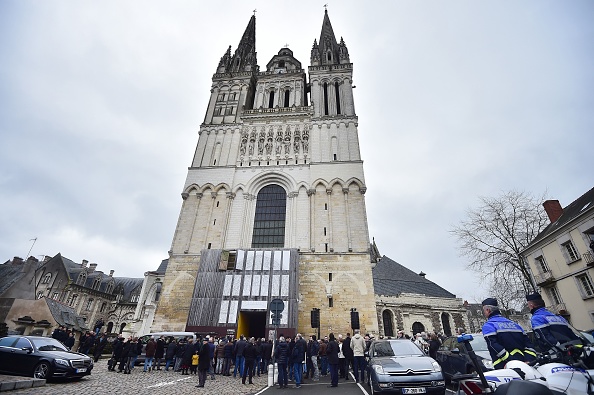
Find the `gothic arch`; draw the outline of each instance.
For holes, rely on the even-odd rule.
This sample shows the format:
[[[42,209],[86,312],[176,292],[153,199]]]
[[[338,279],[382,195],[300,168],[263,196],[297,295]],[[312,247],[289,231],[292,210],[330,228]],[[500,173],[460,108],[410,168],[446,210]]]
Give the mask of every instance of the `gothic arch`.
[[[248,193],[257,196],[258,193],[264,186],[272,184],[277,184],[285,189],[288,194],[293,191],[297,190],[297,185],[294,179],[286,174],[280,173],[272,172],[256,176],[249,181],[246,187]]]
[[[356,184],[359,188],[359,189],[364,187],[364,184],[357,178],[351,178],[347,180],[345,184],[349,187],[353,184]]]
[[[297,191],[300,192],[298,191],[302,188],[304,188],[306,192],[307,191],[309,187],[305,182],[299,182],[296,188]]]
[[[321,179],[316,179],[312,184],[312,188],[314,189],[318,188],[316,187],[321,184],[325,190],[326,189],[327,189],[329,185],[325,180]]]
[[[338,178],[335,178],[329,182],[329,187],[332,188],[333,188],[335,184],[337,184],[342,188],[346,187],[342,179]]]
[[[185,188],[183,193],[187,193],[189,194],[193,192],[198,192],[200,191],[200,187],[198,184],[194,183]]]

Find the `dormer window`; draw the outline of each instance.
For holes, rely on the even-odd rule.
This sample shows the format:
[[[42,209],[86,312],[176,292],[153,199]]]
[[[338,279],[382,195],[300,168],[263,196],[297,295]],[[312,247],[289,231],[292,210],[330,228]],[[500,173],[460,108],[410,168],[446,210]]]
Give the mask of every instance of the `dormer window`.
[[[131,297],[131,302],[133,303],[137,303],[139,299],[139,294],[133,294]]]
[[[114,285],[113,281],[108,284],[105,292],[109,294],[111,294],[113,290],[114,286]]]
[[[47,273],[43,278],[42,282],[43,284],[47,284],[51,281],[52,275],[51,273]]]
[[[101,282],[101,278],[99,277],[94,280],[92,288],[96,290],[100,290],[99,289]]]
[[[81,272],[77,280],[77,284],[82,285],[84,285],[86,281],[87,277],[86,273],[84,271],[82,274]]]
[[[284,60],[280,60],[278,64],[278,67],[285,67],[285,62]]]

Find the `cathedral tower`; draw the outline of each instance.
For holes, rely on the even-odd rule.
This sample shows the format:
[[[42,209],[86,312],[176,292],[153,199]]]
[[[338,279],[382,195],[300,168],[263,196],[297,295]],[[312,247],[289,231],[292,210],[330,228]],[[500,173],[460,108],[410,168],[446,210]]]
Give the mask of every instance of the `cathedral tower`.
[[[161,298],[152,330],[185,330],[265,337],[272,326],[268,307],[271,299],[282,299],[285,306],[280,325],[284,334],[311,332],[310,310],[320,309],[321,333],[351,331],[350,309],[358,309],[362,332],[378,332],[364,194],[366,189],[360,153],[352,87],[352,66],[345,41],[337,42],[326,10],[319,39],[314,41],[307,73],[289,48],[281,48],[260,72],[255,51],[255,15],[250,20],[234,55],[229,47],[221,59],[213,78],[210,100],[199,134],[198,143],[182,194],[182,206],[173,240]]]

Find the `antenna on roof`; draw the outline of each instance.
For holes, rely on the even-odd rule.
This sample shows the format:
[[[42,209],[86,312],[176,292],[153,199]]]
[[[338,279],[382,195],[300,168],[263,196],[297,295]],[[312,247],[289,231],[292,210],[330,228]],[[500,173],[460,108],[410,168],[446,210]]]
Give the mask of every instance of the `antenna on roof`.
[[[25,257],[25,260],[27,260],[29,256],[29,254],[30,254],[37,239],[37,237],[33,238],[35,239],[31,239],[28,241],[33,241],[32,245],[30,249]]]

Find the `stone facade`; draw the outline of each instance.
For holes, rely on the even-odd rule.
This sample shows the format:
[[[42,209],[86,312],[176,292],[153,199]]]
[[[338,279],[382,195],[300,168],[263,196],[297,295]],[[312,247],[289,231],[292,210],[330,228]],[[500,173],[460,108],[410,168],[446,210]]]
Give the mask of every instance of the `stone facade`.
[[[199,135],[196,151],[182,193],[182,205],[169,256],[169,265],[163,281],[162,293],[152,330],[183,330],[188,324],[188,315],[202,255],[204,250],[236,251],[254,248],[254,227],[260,190],[268,186],[280,186],[286,194],[283,241],[273,247],[299,250],[299,281],[293,286],[298,287],[299,305],[297,330],[308,333],[311,308],[320,308],[323,326],[345,332],[350,325],[349,308],[358,308],[361,325],[368,331],[377,331],[369,240],[364,194],[366,189],[357,131],[358,119],[355,113],[352,86],[352,64],[344,41],[337,42],[327,13],[325,13],[319,42],[314,40],[307,74],[289,48],[282,48],[261,71],[257,63],[255,47],[255,17],[252,17],[234,54],[228,49],[221,59],[213,77],[209,103]],[[329,301],[327,288],[331,286],[333,298]],[[335,278],[327,280],[331,272]]]

